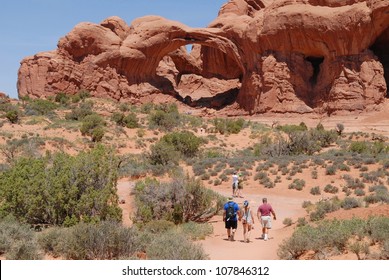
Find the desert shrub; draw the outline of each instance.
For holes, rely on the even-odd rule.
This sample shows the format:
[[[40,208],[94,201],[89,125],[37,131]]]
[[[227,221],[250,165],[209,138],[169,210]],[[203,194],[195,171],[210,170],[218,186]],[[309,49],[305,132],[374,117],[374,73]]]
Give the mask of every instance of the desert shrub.
[[[61,241],[62,243],[64,229],[59,227],[52,227],[42,231],[37,237],[37,241],[40,247],[44,252],[53,256],[54,257],[60,257],[61,251]]]
[[[320,208],[316,210],[311,212],[309,216],[311,221],[318,221],[324,219],[326,212],[322,209]]]
[[[337,123],[336,126],[336,130],[339,135],[341,135],[344,130],[344,125],[340,123]]]
[[[314,204],[310,201],[303,201],[302,206],[302,208],[308,208],[312,206]]]
[[[317,202],[315,205],[315,209],[314,211],[310,213],[310,220],[313,221],[318,221],[324,218],[327,213],[329,213],[333,212],[337,210],[341,207],[341,201],[336,197],[330,200],[326,200]]]
[[[312,237],[316,231],[312,227],[308,226],[304,226],[298,228],[292,235],[290,238],[283,240],[278,249],[277,253],[280,259],[299,259],[305,252],[309,250],[311,246],[311,242],[314,242],[314,239]]]
[[[13,124],[15,124],[19,122],[20,118],[20,112],[17,110],[11,110],[7,112],[6,111],[5,117]]]
[[[367,226],[367,232],[369,232],[372,239],[375,242],[383,243],[389,240],[389,218],[384,216],[376,216],[378,217],[373,217],[368,219]]]
[[[15,219],[10,216],[0,219],[0,255],[5,255],[6,259],[15,260],[32,260],[41,259],[42,257],[39,252],[38,244],[37,244],[34,231],[32,231],[28,225],[21,224]]]
[[[357,241],[350,243],[348,247],[351,252],[357,255],[358,260],[361,260],[366,259],[361,256],[363,255],[367,256],[369,253],[370,252],[368,243],[363,241]]]
[[[82,135],[86,135],[90,136],[93,142],[100,142],[102,139],[104,135],[104,129],[105,123],[104,119],[100,116],[96,114],[91,114],[93,115],[88,115],[83,118],[82,123],[80,129],[80,133],[81,131]]]
[[[354,192],[355,195],[358,196],[364,196],[365,195],[365,191],[362,189],[355,189]]]
[[[62,105],[67,105],[69,103],[70,99],[70,95],[64,92],[60,92],[56,93],[56,94],[54,98],[54,101],[61,104]]]
[[[190,242],[185,235],[174,232],[170,232],[155,236],[155,237],[147,247],[146,252],[148,259],[155,260],[204,260],[208,258],[201,246],[201,245]]]
[[[318,186],[314,186],[316,187],[312,187],[310,191],[311,194],[314,195],[319,195],[321,194],[320,187]]]
[[[135,221],[144,223],[153,220],[166,220],[171,221],[177,224],[190,221],[201,221],[209,219],[221,209],[223,205],[223,199],[213,191],[204,187],[198,179],[188,177],[184,178],[178,178],[169,183],[161,183],[154,179],[147,178],[137,183],[135,187],[135,198],[137,210],[136,209]]]
[[[174,147],[175,150],[179,152],[184,156],[188,157],[192,157],[196,155],[202,142],[201,138],[198,137],[191,132],[189,131],[182,131],[178,132],[174,132],[167,134],[162,137],[160,141],[170,145]]]
[[[206,236],[207,236],[213,233],[213,228],[211,224],[207,223],[196,223],[191,221],[187,223],[185,223],[180,225],[180,230],[192,240],[204,240]]]
[[[65,119],[70,120],[75,120],[79,121],[83,120],[86,116],[94,114],[93,109],[93,102],[89,101],[86,101],[81,103],[77,106],[70,111],[72,112],[70,112],[65,115]]]
[[[154,111],[151,111],[149,115],[149,124],[152,128],[155,127],[165,130],[171,130],[179,125],[181,121],[181,118],[176,105],[174,104],[160,104],[162,105],[157,106]]]
[[[305,181],[302,179],[294,179],[292,183],[287,187],[290,189],[295,189],[300,191],[304,188],[305,184]]]
[[[67,259],[82,260],[92,260],[99,259],[103,260],[118,259],[128,259],[137,252],[138,246],[138,232],[133,228],[128,228],[123,226],[116,222],[108,221],[98,223],[96,224],[89,224],[81,223],[70,228],[62,229],[58,246],[55,247],[55,254],[63,256]]]
[[[175,224],[173,222],[165,220],[153,220],[147,223],[142,227],[142,231],[151,232],[149,233],[155,234],[159,234],[172,230],[175,226]]]
[[[301,123],[300,125],[280,125],[276,127],[277,130],[282,131],[288,134],[291,133],[296,132],[307,131],[307,126],[305,124]]]
[[[11,168],[0,175],[0,195],[2,199],[0,206],[0,215],[12,214],[18,219],[31,224],[38,223],[60,225],[71,225],[81,220],[86,221],[93,221],[110,219],[121,220],[121,210],[118,205],[118,197],[116,193],[117,175],[117,159],[112,151],[100,145],[90,151],[81,153],[74,157],[62,153],[58,153],[37,159],[25,158],[18,159]]]
[[[118,125],[122,126],[126,125],[124,123],[124,117],[125,117],[124,113],[120,112],[114,112],[111,117],[112,121],[113,121]]]
[[[355,179],[351,177],[347,176],[346,177],[342,177],[346,180],[347,186],[348,188],[353,189],[361,188],[361,189],[365,188],[365,184],[358,178]]]
[[[124,117],[124,123],[127,128],[138,128],[139,126],[138,118],[137,117],[135,113],[130,113]]]
[[[119,166],[118,173],[119,171],[119,176],[124,177],[128,176],[129,177],[136,179],[136,178],[145,177],[147,174],[151,169],[148,162],[147,163],[147,159],[145,159],[143,155],[138,155],[130,154],[128,155],[124,155],[119,158]]]
[[[332,166],[327,166],[326,169],[326,175],[335,175],[337,168],[335,165],[330,165]]]
[[[305,217],[301,217],[297,219],[297,227],[301,227],[307,225],[307,221],[306,221]]]
[[[312,251],[315,257],[321,259],[326,259],[329,252],[337,252],[344,253],[349,244],[348,242],[351,237],[364,234],[366,222],[360,219],[352,218],[354,219],[341,221],[337,220],[324,221],[315,226],[308,225],[297,228],[290,238],[284,240],[281,244],[278,250],[278,256],[282,259],[298,259],[308,251]]]
[[[324,187],[323,191],[324,189],[324,192],[333,194],[338,193],[339,189],[338,187],[332,185],[332,184],[328,184]]]
[[[148,102],[143,104],[142,104],[140,108],[141,113],[148,114],[153,110],[154,106],[154,104],[150,102]]]
[[[215,179],[213,183],[214,187],[215,186],[221,185],[222,181],[219,179]]]
[[[361,207],[361,203],[358,199],[351,197],[346,197],[341,203],[341,207],[344,209],[348,210],[349,209]]]
[[[241,118],[237,119],[225,119],[215,118],[213,121],[216,131],[217,131],[221,134],[225,134],[229,133],[231,134],[235,134],[239,133],[242,129],[244,127],[245,123],[244,119]]]
[[[175,149],[174,146],[164,141],[160,141],[155,144],[150,146],[150,151],[147,157],[151,165],[163,166],[167,166],[171,164],[175,165],[179,165],[178,164],[180,157],[180,152]]]
[[[283,223],[283,225],[287,226],[291,226],[293,223],[292,219],[290,218],[285,218],[282,223]]]
[[[78,91],[73,97],[78,99],[84,101],[88,98],[92,96],[91,95],[89,91],[85,89],[82,89]]]
[[[32,115],[47,115],[54,112],[54,110],[58,108],[58,105],[55,103],[45,99],[36,99],[29,101],[25,106],[25,115],[31,116]]]

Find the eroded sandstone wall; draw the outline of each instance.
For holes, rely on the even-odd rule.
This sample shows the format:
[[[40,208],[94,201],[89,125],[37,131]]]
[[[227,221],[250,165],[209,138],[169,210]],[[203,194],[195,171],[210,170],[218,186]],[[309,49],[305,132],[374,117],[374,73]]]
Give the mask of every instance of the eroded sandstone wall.
[[[51,52],[39,53],[22,61],[19,71],[18,84],[19,96],[45,97],[60,92],[73,94],[82,89],[88,90],[95,96],[110,97],[119,100],[129,100],[135,103],[150,95],[157,94],[169,94],[193,106],[210,102],[221,108],[234,98],[239,107],[252,114],[270,112],[284,113],[289,112],[305,113],[315,111],[328,112],[365,110],[383,102],[387,91],[389,61],[388,57],[389,29],[389,0],[231,0],[221,7],[218,17],[206,28],[191,28],[180,23],[155,16],[150,16],[136,19],[129,26],[119,17],[111,17],[99,24],[81,23],[59,41],[57,49]],[[183,46],[193,44],[193,49],[189,54]],[[203,102],[192,102],[197,98]]]

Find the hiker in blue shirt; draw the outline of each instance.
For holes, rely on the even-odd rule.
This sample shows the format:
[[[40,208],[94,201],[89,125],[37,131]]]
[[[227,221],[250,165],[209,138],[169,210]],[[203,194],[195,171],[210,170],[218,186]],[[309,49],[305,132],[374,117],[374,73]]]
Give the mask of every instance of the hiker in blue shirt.
[[[233,241],[234,241],[234,237],[237,227],[238,223],[238,219],[240,222],[240,209],[238,204],[234,202],[232,198],[230,196],[227,203],[225,203],[224,207],[223,220],[225,223],[225,227],[227,230],[228,240]]]

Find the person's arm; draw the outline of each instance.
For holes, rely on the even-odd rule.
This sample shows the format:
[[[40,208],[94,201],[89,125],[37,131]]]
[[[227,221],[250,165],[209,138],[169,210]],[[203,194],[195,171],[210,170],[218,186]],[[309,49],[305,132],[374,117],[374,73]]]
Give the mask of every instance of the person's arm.
[[[260,213],[260,209],[258,207],[257,213],[257,217],[259,221],[261,220],[260,217],[261,217]]]
[[[226,210],[224,210],[223,215],[223,222],[225,222],[226,218]]]
[[[271,212],[273,216],[273,219],[276,220],[276,215],[274,210],[272,209],[271,208]]]

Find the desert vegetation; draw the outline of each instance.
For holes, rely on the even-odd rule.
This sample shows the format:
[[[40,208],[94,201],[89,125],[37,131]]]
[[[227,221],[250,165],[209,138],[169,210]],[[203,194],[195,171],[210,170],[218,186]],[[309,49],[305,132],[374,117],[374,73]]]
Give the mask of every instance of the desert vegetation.
[[[344,125],[339,123],[332,128],[325,128],[321,123],[308,127],[303,121],[299,124],[268,125],[244,118],[202,117],[185,113],[173,103],[146,103],[139,107],[110,100],[91,98],[85,90],[70,96],[61,92],[47,100],[26,99],[0,103],[0,235],[0,255],[8,259],[39,259],[48,256],[65,259],[204,259],[209,258],[197,241],[212,235],[212,227],[207,221],[219,214],[225,199],[218,191],[224,185],[229,190],[230,178],[234,171],[240,171],[243,179],[252,189],[276,191],[282,189],[293,195],[304,193],[311,198],[300,206],[306,210],[306,216],[295,219],[286,216],[282,224],[295,228],[295,232],[281,244],[277,254],[283,259],[313,258],[324,259],[349,251],[355,253],[358,259],[388,259],[388,220],[384,217],[329,221],[326,217],[337,211],[371,207],[389,203],[389,147],[384,137],[366,133],[346,133]],[[131,214],[132,227],[121,224],[122,212],[117,191],[118,180],[125,178],[136,183],[132,191],[134,210]],[[166,250],[170,246],[181,250]]]

